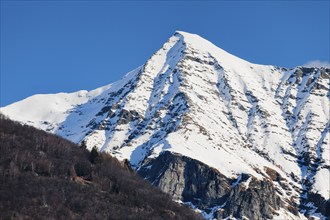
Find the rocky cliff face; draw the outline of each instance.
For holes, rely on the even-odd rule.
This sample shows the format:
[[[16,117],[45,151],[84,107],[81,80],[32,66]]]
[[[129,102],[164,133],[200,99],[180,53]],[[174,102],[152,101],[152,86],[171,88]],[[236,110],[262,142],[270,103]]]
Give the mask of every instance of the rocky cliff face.
[[[159,187],[164,191],[172,195],[174,199],[186,202],[193,201],[194,203],[204,207],[213,206],[217,204],[222,204],[224,201],[224,196],[230,191],[231,180],[227,178],[218,171],[209,167],[206,165],[196,160],[178,154],[174,154],[170,152],[164,152],[154,160],[150,161],[141,167],[138,172],[140,175],[149,181],[154,185]]]
[[[121,160],[128,160],[135,169],[148,174],[142,174],[177,199],[196,205],[208,213],[217,208],[217,216],[245,216],[249,218],[282,218],[302,219],[307,217],[324,218],[327,212],[324,207],[329,202],[330,188],[329,184],[330,174],[330,115],[329,111],[330,89],[330,69],[297,67],[289,69],[274,66],[253,64],[232,55],[199,36],[183,32],[176,32],[145,64],[129,73],[121,81],[90,91],[33,96],[8,106],[1,108],[1,112],[10,118],[54,133],[77,143],[82,143],[89,149],[95,148],[109,153]],[[146,167],[148,161],[156,161],[167,151],[184,157],[167,161],[162,165],[154,164],[149,171]],[[240,201],[240,194],[253,201],[253,209],[249,206],[250,202]],[[245,190],[238,188],[248,183],[255,187]],[[156,166],[167,167],[164,172]],[[161,179],[157,179],[158,175],[166,175]],[[228,207],[220,212],[219,207]],[[233,183],[240,178],[239,185]],[[282,200],[278,203],[277,195]]]
[[[251,178],[247,187],[244,182],[233,187],[231,189],[228,195],[226,203],[220,210],[216,211],[215,216],[220,219],[230,216],[238,218],[244,216],[250,219],[254,219],[258,220],[265,219],[271,219],[277,215],[277,211],[281,208],[285,207],[284,203],[276,192],[275,188],[272,182],[268,180],[259,181],[252,177],[248,177]]]
[[[155,159],[147,162],[139,169],[138,173],[143,177],[154,185],[173,196],[174,199],[190,203],[199,209],[206,210],[204,214],[212,215],[213,218],[219,219],[223,219],[231,216],[239,218],[244,216],[250,219],[272,219],[278,209],[285,207],[285,203],[280,198],[275,189],[274,185],[270,179],[260,181],[253,177],[247,174],[241,174],[238,179],[230,179],[226,177],[217,170],[206,165],[196,160],[177,154],[166,151]]]
[[[282,188],[290,188],[286,180],[278,173],[274,170],[267,168],[266,173],[268,174],[263,180],[259,180],[248,174],[242,174],[235,178],[228,178],[215,169],[201,162],[182,155],[166,151],[156,158],[145,161],[138,171],[138,174],[154,185],[171,195],[175,200],[183,202],[193,207],[203,211],[202,213],[205,217],[213,219],[239,218],[243,218],[259,220],[266,219],[280,219],[284,217],[287,219],[296,219],[299,215],[299,205],[292,199],[282,199],[283,193]],[[309,195],[305,200],[314,203],[316,207],[304,206],[301,202],[301,206],[309,210],[315,209],[324,216],[320,218],[329,218],[330,202],[316,194]],[[281,209],[288,212],[284,216],[282,212]]]

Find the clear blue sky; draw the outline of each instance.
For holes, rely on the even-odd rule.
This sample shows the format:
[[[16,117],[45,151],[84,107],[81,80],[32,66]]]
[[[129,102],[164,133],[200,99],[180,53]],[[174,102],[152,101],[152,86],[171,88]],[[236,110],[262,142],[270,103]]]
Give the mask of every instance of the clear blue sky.
[[[254,63],[271,64],[287,67],[302,65],[312,60],[329,61],[329,1],[217,1],[162,1],[158,2],[142,1],[109,2],[105,1],[1,1],[1,96],[0,105],[4,106],[37,93],[71,92],[83,89],[89,90],[118,80],[127,72],[141,65],[177,30],[199,34],[220,47],[235,55]]]

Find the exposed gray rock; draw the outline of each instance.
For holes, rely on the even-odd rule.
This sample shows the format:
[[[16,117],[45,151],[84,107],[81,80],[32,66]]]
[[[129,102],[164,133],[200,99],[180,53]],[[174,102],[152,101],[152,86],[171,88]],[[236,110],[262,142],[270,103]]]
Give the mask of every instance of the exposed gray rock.
[[[186,202],[190,201],[197,205],[206,207],[218,204],[224,202],[224,196],[230,189],[230,184],[231,180],[227,178],[219,172],[196,160],[180,155],[171,153],[167,151],[163,153],[156,159],[148,162],[139,170],[139,174],[156,186],[173,196],[174,199],[178,199]]]
[[[120,111],[118,123],[119,125],[122,124],[126,124],[132,121],[139,119],[140,117],[138,113],[139,112],[137,112],[133,110],[128,111],[124,109]]]
[[[275,210],[277,210],[282,207],[283,207],[283,203],[280,198],[275,192],[274,188],[273,183],[267,180],[261,181],[258,180],[253,177],[249,177],[253,179],[250,182],[248,188],[243,184],[239,184],[230,190],[227,200],[226,205],[219,211],[215,215],[216,219],[221,219],[231,215],[234,217],[240,218],[244,216],[254,220],[269,219],[273,218],[273,214],[275,214]]]
[[[209,210],[215,206],[224,206],[213,214],[216,219],[222,219],[231,216],[240,218],[244,216],[250,219],[270,219],[279,208],[284,207],[284,204],[276,193],[273,183],[269,180],[265,180],[261,181],[247,174],[243,174],[236,180],[227,178],[217,170],[206,165],[199,161],[177,154],[166,151],[155,159],[146,161],[138,171],[140,175],[165,192],[169,193],[174,199],[186,202],[190,202],[199,208],[205,210]]]

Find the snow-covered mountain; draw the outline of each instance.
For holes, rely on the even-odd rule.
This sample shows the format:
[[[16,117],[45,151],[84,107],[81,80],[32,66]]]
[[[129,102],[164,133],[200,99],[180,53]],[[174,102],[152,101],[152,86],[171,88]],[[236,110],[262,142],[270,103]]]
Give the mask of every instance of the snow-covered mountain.
[[[293,69],[253,64],[232,55],[199,36],[183,32],[176,32],[144,65],[130,72],[118,82],[90,91],[41,95],[36,95],[2,108],[1,113],[13,119],[59,135],[74,142],[84,144],[89,150],[96,146],[99,150],[108,152],[122,160],[127,159],[146,179],[151,178],[149,171],[156,175],[151,182],[172,194],[178,199],[204,211],[204,215],[210,218],[242,217],[255,218],[247,212],[223,211],[219,214],[231,201],[228,200],[238,187],[243,187],[245,193],[249,187],[262,189],[264,185],[257,184],[269,181],[274,190],[273,194],[282,200],[275,206],[270,203],[271,211],[263,211],[259,208],[253,211],[259,212],[258,218],[304,218],[304,215],[325,218],[329,215],[330,173],[330,116],[329,112],[330,88],[330,69],[297,67]],[[223,197],[206,204],[188,196],[189,192],[179,192],[178,184],[185,188],[190,180],[186,177],[182,180],[160,181],[161,177],[167,178],[161,166],[156,171],[153,165],[160,162],[156,159],[169,154],[182,158],[184,166],[192,161],[215,170],[227,183]],[[163,164],[170,160],[162,158]],[[194,187],[204,188],[196,183]]]

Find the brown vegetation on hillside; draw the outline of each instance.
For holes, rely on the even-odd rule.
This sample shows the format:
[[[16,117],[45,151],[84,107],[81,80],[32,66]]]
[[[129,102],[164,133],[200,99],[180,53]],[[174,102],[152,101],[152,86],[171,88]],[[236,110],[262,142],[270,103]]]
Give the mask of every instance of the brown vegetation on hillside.
[[[100,153],[95,150],[90,152],[83,148],[59,137],[34,128],[29,126],[23,126],[7,119],[1,115],[0,122],[0,219],[201,219],[198,215],[191,210],[172,201],[170,196],[151,186],[116,159],[107,154]]]

